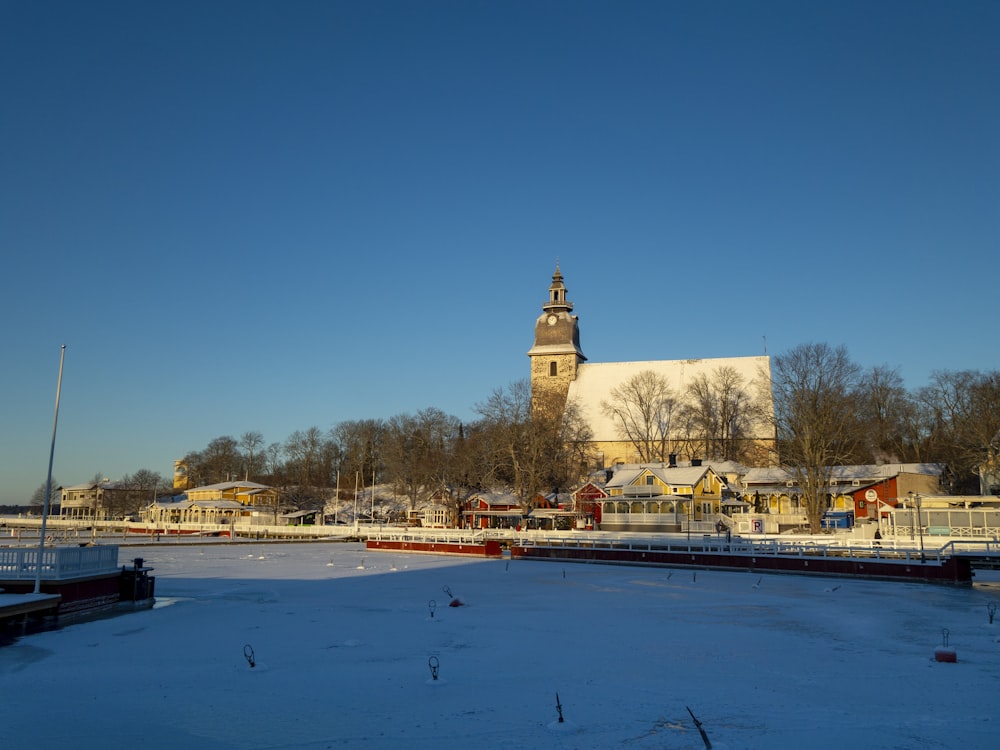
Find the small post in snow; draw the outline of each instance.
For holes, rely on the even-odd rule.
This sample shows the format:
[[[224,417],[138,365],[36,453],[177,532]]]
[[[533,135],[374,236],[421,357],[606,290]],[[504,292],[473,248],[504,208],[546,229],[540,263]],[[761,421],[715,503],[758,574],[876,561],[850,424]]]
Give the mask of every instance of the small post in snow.
[[[428,661],[428,665],[432,676],[432,681],[438,681],[439,661],[437,657],[431,656]]]
[[[989,624],[993,624],[997,608],[997,604],[994,602],[992,602],[988,604],[987,603],[988,619]]]
[[[686,707],[692,719],[700,734],[706,749],[707,750],[711,750],[712,746],[710,741],[700,721],[695,716],[689,707]]]
[[[244,657],[247,661],[251,669],[255,667],[255,656],[253,648],[250,644],[245,644],[243,651]]]
[[[558,692],[556,692],[556,705],[558,716],[558,723],[564,723],[564,716],[563,718],[562,708]]]
[[[430,614],[430,618],[433,620],[436,607],[436,601],[432,599],[428,601],[428,606]]]
[[[949,646],[949,630],[946,628],[942,628],[942,645],[936,648],[934,653],[935,661],[947,663],[953,663],[957,662],[957,655],[955,649]]]

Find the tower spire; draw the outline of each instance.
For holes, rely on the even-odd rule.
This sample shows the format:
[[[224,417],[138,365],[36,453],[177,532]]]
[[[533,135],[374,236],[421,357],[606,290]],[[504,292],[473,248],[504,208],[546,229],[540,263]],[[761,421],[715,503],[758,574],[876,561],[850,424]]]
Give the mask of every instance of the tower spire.
[[[578,366],[587,360],[580,349],[578,317],[571,314],[574,306],[566,299],[566,289],[558,262],[549,289],[549,298],[542,306],[542,313],[536,320],[534,345],[528,352],[531,362],[532,405],[538,404],[540,399],[552,401],[545,394],[557,397],[560,404],[564,403],[571,383],[576,379]]]
[[[566,299],[567,292],[558,263],[557,263],[549,290],[549,300],[543,307],[543,311],[552,313],[565,312],[567,313],[573,310],[573,304]]]

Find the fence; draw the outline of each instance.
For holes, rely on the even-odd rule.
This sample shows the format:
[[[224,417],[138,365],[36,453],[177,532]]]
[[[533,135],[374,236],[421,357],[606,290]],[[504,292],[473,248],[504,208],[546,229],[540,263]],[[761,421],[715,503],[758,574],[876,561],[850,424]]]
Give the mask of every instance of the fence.
[[[956,509],[921,509],[907,508],[894,510],[890,515],[891,528],[896,537],[933,536],[967,537],[971,538],[1000,539],[1000,510]]]
[[[742,538],[728,542],[713,534],[687,540],[672,536],[635,535],[606,533],[595,535],[555,535],[536,532],[528,535],[518,535],[516,545],[526,547],[536,546],[652,552],[691,553],[747,556],[843,558],[869,558],[906,561],[926,560],[940,563],[953,552],[951,547],[921,549],[901,545],[884,547],[874,540],[858,540],[854,543],[836,543],[832,538],[829,543],[809,540],[786,540],[773,538],[754,540]]]
[[[41,562],[41,577],[46,580],[64,580],[116,572],[118,568],[118,548],[115,544],[91,547],[46,547],[42,553]],[[38,570],[39,552],[38,548],[22,547],[2,547],[0,551],[0,579],[9,580],[27,580],[35,578]]]

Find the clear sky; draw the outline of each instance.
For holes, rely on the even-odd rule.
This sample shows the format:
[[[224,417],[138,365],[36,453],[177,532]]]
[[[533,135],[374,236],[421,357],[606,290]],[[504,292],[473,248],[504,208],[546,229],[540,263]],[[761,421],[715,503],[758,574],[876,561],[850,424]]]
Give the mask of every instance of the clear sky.
[[[528,376],[527,350],[557,261],[580,319],[583,352],[594,362],[757,355],[815,341],[845,346],[859,364],[898,367],[909,387],[923,386],[934,370],[997,369],[1000,344],[996,283],[1000,269],[1000,4],[994,1],[734,2],[14,2],[0,0],[0,244],[3,254],[0,383],[0,502],[24,502],[46,477],[60,345],[68,346],[53,474],[63,485],[150,469],[170,476],[173,460],[219,436],[260,430],[267,442],[282,442],[295,430],[436,407],[466,420],[494,388]]]

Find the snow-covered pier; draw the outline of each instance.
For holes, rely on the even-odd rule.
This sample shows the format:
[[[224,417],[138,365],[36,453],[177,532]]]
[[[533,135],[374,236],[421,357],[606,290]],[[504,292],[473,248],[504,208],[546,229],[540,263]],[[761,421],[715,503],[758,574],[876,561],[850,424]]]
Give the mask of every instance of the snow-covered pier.
[[[111,607],[122,601],[151,601],[153,594],[153,578],[147,574],[152,569],[143,567],[141,559],[135,559],[131,568],[119,567],[119,548],[115,545],[92,546],[47,546],[43,550],[33,547],[0,547],[0,614],[52,614],[63,615]]]
[[[870,544],[861,547],[839,546],[798,541],[788,542],[777,539],[755,540],[706,536],[695,539],[660,536],[617,538],[613,537],[595,538],[577,535],[545,536],[534,534],[517,537],[511,546],[511,559],[522,559],[712,569],[729,569],[761,572],[787,573],[943,583],[969,584],[973,580],[972,567],[968,557],[955,554],[950,547],[928,550],[895,547],[889,550]]]

